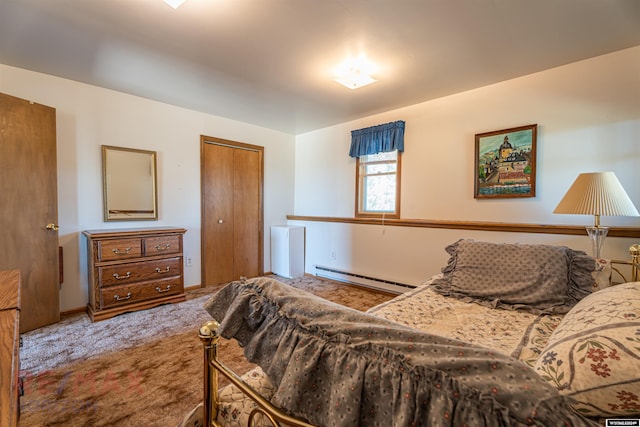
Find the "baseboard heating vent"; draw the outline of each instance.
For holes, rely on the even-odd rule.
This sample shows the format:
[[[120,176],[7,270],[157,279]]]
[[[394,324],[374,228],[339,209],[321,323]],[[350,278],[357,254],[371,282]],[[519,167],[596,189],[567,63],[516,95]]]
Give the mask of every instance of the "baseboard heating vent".
[[[316,275],[322,277],[342,282],[355,284],[368,287],[395,293],[403,293],[416,287],[417,286],[402,283],[395,281],[373,277],[319,265],[315,265]]]

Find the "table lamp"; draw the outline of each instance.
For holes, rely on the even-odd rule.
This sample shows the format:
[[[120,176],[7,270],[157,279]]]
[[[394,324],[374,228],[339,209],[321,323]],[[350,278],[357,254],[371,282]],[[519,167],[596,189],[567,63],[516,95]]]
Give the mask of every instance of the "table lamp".
[[[595,172],[593,173],[582,173],[576,179],[553,212],[559,214],[571,214],[594,215],[596,224],[592,227],[586,227],[587,233],[591,239],[593,257],[600,258],[602,244],[609,229],[600,225],[600,216],[640,216],[638,211],[613,172]]]

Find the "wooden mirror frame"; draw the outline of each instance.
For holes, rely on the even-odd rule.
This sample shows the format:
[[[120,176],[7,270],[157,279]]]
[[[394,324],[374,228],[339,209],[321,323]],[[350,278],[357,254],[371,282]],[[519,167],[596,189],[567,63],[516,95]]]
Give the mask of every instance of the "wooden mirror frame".
[[[157,191],[156,153],[152,151],[102,145],[103,194],[104,221],[123,221],[158,220]]]

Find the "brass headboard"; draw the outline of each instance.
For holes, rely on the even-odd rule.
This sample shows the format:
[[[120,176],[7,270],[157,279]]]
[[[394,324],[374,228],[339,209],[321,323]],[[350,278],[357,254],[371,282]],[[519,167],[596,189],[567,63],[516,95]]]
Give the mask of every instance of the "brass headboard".
[[[223,374],[248,397],[254,401],[258,406],[250,415],[247,425],[252,426],[253,419],[260,415],[264,417],[275,427],[285,426],[290,427],[315,427],[310,424],[292,417],[281,411],[247,384],[234,372],[218,360],[218,341],[220,337],[218,331],[219,325],[217,321],[211,320],[202,325],[198,333],[204,347],[204,376],[203,417],[205,427],[221,427],[217,420],[218,408],[218,373]]]
[[[631,256],[631,260],[611,260],[612,266],[612,271],[619,275],[623,282],[635,282],[640,280],[640,244],[634,244],[629,247],[629,252]],[[629,272],[626,274],[622,272],[620,268],[615,265],[625,266],[629,266]],[[614,279],[612,276],[612,282]]]

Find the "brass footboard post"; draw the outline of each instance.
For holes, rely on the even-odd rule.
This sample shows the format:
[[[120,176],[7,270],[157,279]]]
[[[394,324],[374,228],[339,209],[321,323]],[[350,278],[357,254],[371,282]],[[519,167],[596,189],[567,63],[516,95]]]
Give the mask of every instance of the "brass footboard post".
[[[206,427],[217,426],[218,400],[218,371],[211,366],[211,362],[218,359],[218,343],[220,336],[218,333],[219,323],[213,320],[201,326],[199,330],[199,337],[203,343],[204,353],[204,383],[203,406],[204,414],[203,421]]]
[[[640,252],[640,244],[635,244],[630,246],[629,251],[631,255],[632,260],[631,275],[631,281],[638,281],[639,279]]]

